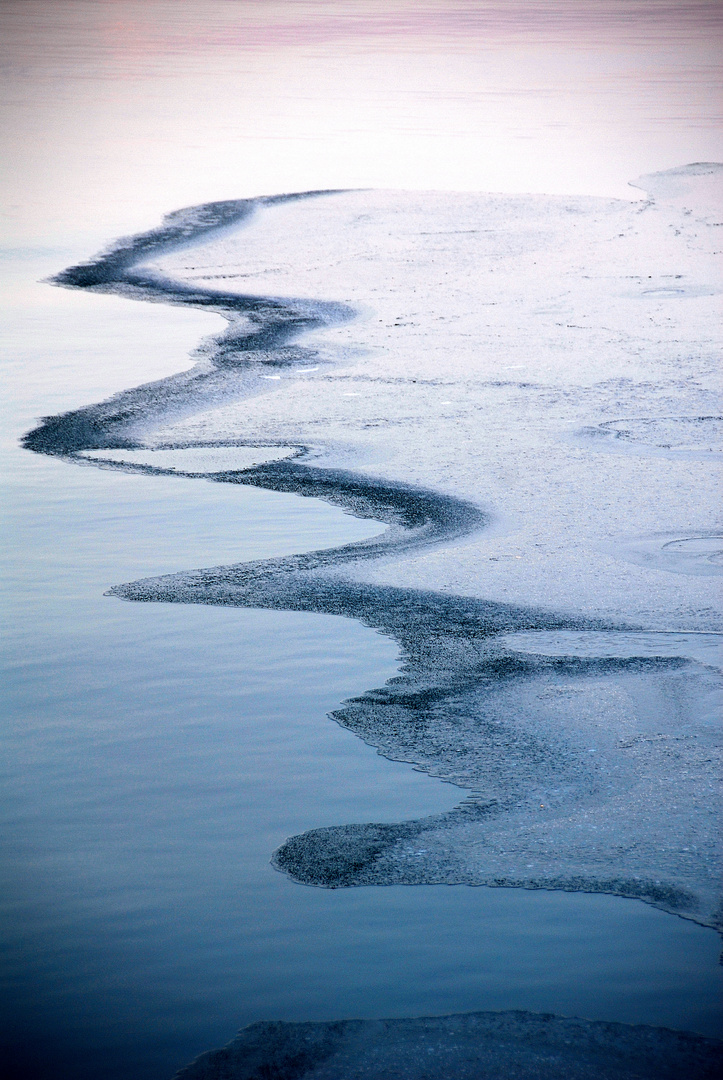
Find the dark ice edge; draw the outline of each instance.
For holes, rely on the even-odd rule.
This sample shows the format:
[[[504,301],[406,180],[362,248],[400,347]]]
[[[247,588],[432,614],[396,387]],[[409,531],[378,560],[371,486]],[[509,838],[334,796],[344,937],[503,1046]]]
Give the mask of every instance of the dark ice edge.
[[[493,640],[502,633],[523,630],[631,629],[597,619],[567,616],[444,593],[354,582],[340,575],[342,565],[448,541],[482,528],[489,519],[477,506],[449,496],[299,462],[299,458],[210,475],[209,479],[318,498],[342,507],[356,517],[376,519],[390,526],[381,536],[337,548],[287,557],[150,578],[112,588],[108,594],[135,601],[211,604],[324,613],[351,617],[399,642],[403,674],[349,702],[332,717],[391,759],[407,761],[472,793],[456,810],[417,821],[331,827],[292,837],[274,854],[273,864],[301,883],[332,888],[385,882],[374,877],[374,864],[384,851],[431,828],[504,814],[514,801],[484,801],[475,795],[475,778],[460,776],[439,746],[439,760],[421,762],[415,750],[415,731],[430,725],[450,701],[472,688],[551,671],[579,676],[676,664],[674,660],[544,658],[505,652]],[[239,397],[260,391],[254,373],[260,363],[286,367],[309,358],[310,351],[288,345],[300,332],[354,317],[353,309],[335,302],[252,296],[190,287],[136,267],[143,260],[201,242],[249,219],[257,207],[334,193],[321,191],[205,204],[168,214],[160,228],[122,240],[90,262],[66,269],[51,280],[58,285],[216,311],[229,321],[229,331],[209,341],[198,354],[201,362],[189,372],[117,394],[107,401],[45,419],[22,439],[27,449],[91,465],[79,451],[139,447],[131,428],[146,418],[193,413],[221,395]],[[478,884],[610,893],[640,899],[678,915],[694,912],[696,897],[676,886],[639,879],[566,877],[553,881],[486,879],[481,875]],[[190,476],[194,473],[99,461],[98,465],[132,471]]]
[[[644,1025],[634,1025],[516,1010],[375,1020],[354,1019],[305,1023],[277,1021],[257,1022],[246,1027],[226,1046],[203,1054],[180,1071],[174,1080],[259,1080],[264,1076],[281,1080],[303,1080],[305,1076],[405,1077],[409,1080],[463,1080],[513,1077],[519,1080],[668,1080],[717,1080],[723,1055],[723,1041],[694,1033]]]

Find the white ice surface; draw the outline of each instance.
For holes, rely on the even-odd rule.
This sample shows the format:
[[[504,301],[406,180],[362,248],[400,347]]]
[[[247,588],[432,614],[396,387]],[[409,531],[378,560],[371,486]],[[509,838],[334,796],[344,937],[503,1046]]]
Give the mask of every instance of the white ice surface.
[[[715,208],[723,167],[705,165],[640,179],[652,197],[639,203],[595,198],[358,191],[262,208],[248,225],[209,244],[162,258],[163,274],[211,288],[346,302],[358,311],[357,319],[303,336],[302,345],[319,348],[325,362],[315,371],[286,373],[270,394],[219,407],[144,433],[147,442],[285,441],[312,446],[313,462],[418,485],[471,500],[492,513],[495,525],[460,542],[359,569],[368,580],[443,590],[581,614],[620,617],[655,629],[708,630],[723,628],[719,564],[707,559],[704,573],[682,572],[672,543],[720,534],[720,348],[722,211]]]

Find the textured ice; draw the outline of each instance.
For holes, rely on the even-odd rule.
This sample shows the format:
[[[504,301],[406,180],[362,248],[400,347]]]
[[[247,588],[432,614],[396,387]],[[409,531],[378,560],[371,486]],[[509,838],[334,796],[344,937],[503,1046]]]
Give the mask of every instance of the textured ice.
[[[176,1080],[255,1080],[262,1077],[290,1080],[426,1080],[443,1077],[447,1080],[650,1080],[711,1080],[719,1074],[723,1044],[717,1040],[653,1027],[607,1023],[518,1011],[386,1020],[349,1020],[324,1023],[256,1023],[243,1030],[227,1047],[205,1054],[180,1072]]]
[[[385,535],[339,549],[238,566],[198,570],[117,586],[112,593],[131,600],[224,604],[329,612],[355,618],[398,640],[403,660],[398,678],[343,705],[335,719],[384,753],[456,785],[467,795],[456,810],[427,820],[321,828],[288,840],[274,856],[275,865],[300,881],[323,886],[441,882],[609,892],[640,899],[707,925],[720,926],[719,668],[708,659],[723,624],[716,538],[720,536],[720,210],[714,205],[723,167],[704,163],[641,179],[646,200],[361,191],[219,204],[170,216],[164,226],[59,276],[59,284],[193,306],[226,315],[229,330],[200,344],[193,369],[44,422],[25,441],[34,450],[57,454],[187,450],[236,444],[305,447],[303,456],[216,475],[218,479],[322,498],[390,525]]]
[[[637,537],[620,538],[605,547],[611,554],[654,570],[697,576],[716,577],[723,574],[723,536],[720,532],[697,534],[687,535],[676,533]]]

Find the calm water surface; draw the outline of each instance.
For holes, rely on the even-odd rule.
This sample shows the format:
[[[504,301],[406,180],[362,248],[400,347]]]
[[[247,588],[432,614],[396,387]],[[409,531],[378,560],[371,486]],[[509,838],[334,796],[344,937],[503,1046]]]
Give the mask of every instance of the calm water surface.
[[[38,415],[58,412],[184,368],[189,349],[218,326],[217,317],[53,289],[38,280],[177,206],[217,198],[334,184],[622,193],[626,179],[651,169],[723,156],[713,133],[716,118],[714,4],[559,4],[524,23],[520,4],[229,3],[10,2],[3,5],[10,89],[2,107],[8,142],[5,357],[8,410],[0,445],[12,550],[4,574],[8,620],[2,792],[2,1004],[9,1075],[160,1079],[252,1020],[408,1015],[511,1006],[717,1032],[718,936],[638,903],[610,897],[439,887],[325,891],[297,886],[270,868],[269,855],[288,835],[325,824],[421,817],[456,805],[459,791],[383,758],[325,717],[340,701],[395,674],[395,644],[354,623],[326,616],[123,603],[102,595],[113,584],[147,575],[335,545],[377,529],[309,500],[187,479],[134,476],[40,458],[16,447]]]

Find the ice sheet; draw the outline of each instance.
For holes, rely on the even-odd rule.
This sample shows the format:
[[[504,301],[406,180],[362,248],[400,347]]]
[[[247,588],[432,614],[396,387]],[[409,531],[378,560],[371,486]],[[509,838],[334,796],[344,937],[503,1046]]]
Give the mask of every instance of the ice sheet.
[[[390,525],[383,536],[323,552],[142,580],[110,590],[124,599],[319,611],[356,618],[399,641],[403,662],[400,677],[347,703],[334,717],[382,753],[452,782],[469,795],[455,811],[422,820],[313,829],[285,842],[274,864],[298,880],[324,886],[443,882],[618,893],[710,925],[719,925],[717,761],[720,676],[703,645],[723,630],[715,538],[719,536],[719,239],[720,213],[713,201],[723,166],[703,163],[641,179],[650,196],[639,204],[605,199],[358,191],[221,203],[170,215],[165,224],[59,276],[59,284],[212,310],[227,317],[229,330],[200,344],[192,370],[46,421],[26,438],[28,447],[50,453],[199,449],[238,442],[306,447],[303,459],[269,463],[217,478],[320,498]]]

